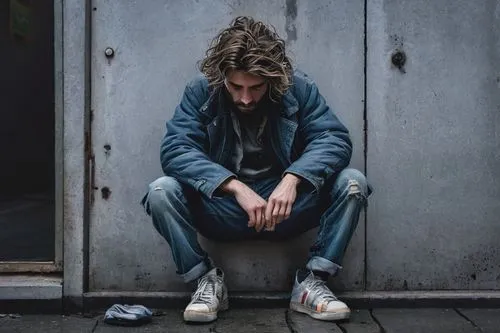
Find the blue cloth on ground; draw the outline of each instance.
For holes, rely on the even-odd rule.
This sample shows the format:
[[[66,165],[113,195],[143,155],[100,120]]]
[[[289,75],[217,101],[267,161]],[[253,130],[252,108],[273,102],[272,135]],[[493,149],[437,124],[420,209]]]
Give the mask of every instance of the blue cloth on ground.
[[[139,326],[148,323],[152,321],[152,311],[145,307],[141,305],[129,305],[115,304],[106,311],[104,318],[104,322],[111,325],[128,326]]]

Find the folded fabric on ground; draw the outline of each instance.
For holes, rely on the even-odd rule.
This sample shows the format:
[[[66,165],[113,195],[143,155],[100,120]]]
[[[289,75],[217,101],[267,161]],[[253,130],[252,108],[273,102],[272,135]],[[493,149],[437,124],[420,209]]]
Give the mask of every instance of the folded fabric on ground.
[[[104,318],[104,322],[111,325],[128,326],[139,326],[151,322],[152,318],[152,311],[145,307],[141,305],[127,305],[115,304],[106,311]]]

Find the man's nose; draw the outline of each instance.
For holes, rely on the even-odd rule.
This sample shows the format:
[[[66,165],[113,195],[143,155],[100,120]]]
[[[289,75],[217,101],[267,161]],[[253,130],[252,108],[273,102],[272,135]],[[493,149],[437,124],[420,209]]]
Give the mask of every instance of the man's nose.
[[[251,103],[253,99],[250,93],[248,92],[243,92],[241,99],[241,102],[244,104],[249,104]]]

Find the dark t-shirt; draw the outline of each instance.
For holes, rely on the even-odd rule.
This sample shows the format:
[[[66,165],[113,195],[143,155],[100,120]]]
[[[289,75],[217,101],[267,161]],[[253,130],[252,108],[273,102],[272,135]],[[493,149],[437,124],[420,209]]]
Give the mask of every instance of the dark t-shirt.
[[[233,107],[231,114],[235,137],[232,158],[233,172],[235,172],[240,180],[244,182],[251,182],[262,179],[279,176],[278,164],[274,155],[270,140],[267,135],[267,113],[275,111],[276,104],[266,101],[260,104],[257,109],[248,114],[240,112],[236,107]]]

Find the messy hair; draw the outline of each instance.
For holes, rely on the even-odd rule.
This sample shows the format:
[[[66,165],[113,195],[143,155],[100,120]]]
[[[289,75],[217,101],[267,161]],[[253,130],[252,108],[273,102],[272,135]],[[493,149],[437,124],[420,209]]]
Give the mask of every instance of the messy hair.
[[[204,59],[199,64],[199,68],[206,77],[211,87],[218,88],[222,86],[229,70],[239,70],[263,77],[269,84],[269,96],[274,101],[280,99],[291,85],[292,70],[291,63],[285,52],[285,42],[278,35],[274,27],[266,26],[263,22],[257,21],[250,17],[239,16],[232,21],[229,27],[223,30],[213,39]]]

